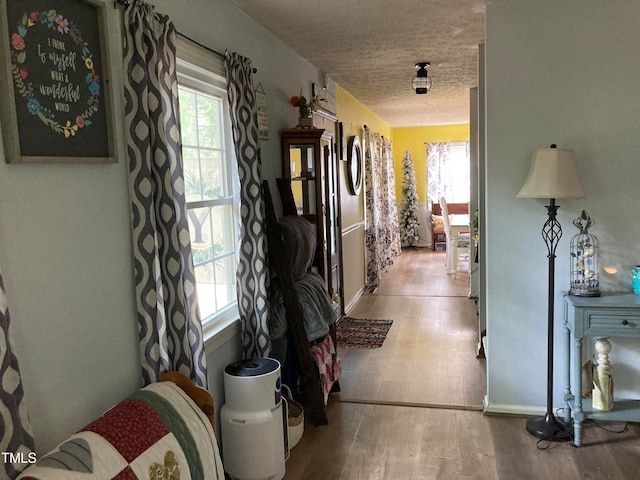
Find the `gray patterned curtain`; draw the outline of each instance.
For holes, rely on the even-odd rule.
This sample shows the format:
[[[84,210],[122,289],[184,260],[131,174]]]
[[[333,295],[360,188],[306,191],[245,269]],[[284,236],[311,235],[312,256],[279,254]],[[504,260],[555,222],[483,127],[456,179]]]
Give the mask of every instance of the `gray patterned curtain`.
[[[235,53],[227,52],[225,58],[228,96],[230,105],[232,128],[240,182],[241,216],[240,258],[236,277],[237,281],[238,306],[242,324],[244,358],[268,356],[271,347],[268,326],[268,307],[267,292],[269,275],[266,257],[266,242],[264,220],[264,203],[261,190],[262,180],[260,149],[258,137],[257,111],[252,78],[253,71],[250,60]]]
[[[178,102],[178,87],[176,73],[176,31],[170,19],[154,12],[152,6],[140,0],[136,0],[125,12],[125,33],[124,68],[128,73],[125,79],[125,125],[128,155],[136,286],[143,381],[147,384],[156,382],[164,371],[177,370],[188,376],[199,385],[207,387],[206,361],[202,329],[196,295],[196,286],[184,192]]]
[[[23,458],[29,458],[29,454],[34,451],[35,447],[28,416],[27,407],[22,386],[17,357],[14,352],[9,330],[10,324],[10,318],[7,300],[4,287],[2,273],[0,270],[0,452],[21,453]],[[29,464],[25,463],[13,463],[9,461],[3,461],[0,471],[0,478],[14,478]]]

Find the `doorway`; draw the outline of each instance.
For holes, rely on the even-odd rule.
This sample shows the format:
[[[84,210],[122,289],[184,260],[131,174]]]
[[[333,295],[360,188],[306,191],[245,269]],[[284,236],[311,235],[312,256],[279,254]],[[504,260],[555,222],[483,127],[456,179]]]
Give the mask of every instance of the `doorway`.
[[[478,324],[475,301],[469,298],[469,276],[463,270],[454,276],[445,274],[445,253],[423,248],[416,249],[406,248],[384,275],[379,286],[374,293],[363,294],[348,316],[360,318],[392,319],[393,324],[381,349],[350,349],[339,347],[342,369],[341,392],[335,395],[336,400],[423,406],[442,406],[466,409],[481,410],[486,390],[486,377],[485,360],[476,356]],[[469,267],[461,261],[460,270]]]

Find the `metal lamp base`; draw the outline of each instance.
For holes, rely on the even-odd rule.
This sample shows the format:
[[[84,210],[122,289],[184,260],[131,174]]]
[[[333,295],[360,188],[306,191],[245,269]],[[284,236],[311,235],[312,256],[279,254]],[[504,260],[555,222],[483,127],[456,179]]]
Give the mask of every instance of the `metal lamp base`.
[[[573,439],[573,429],[571,425],[557,418],[552,414],[548,414],[543,417],[531,418],[526,421],[526,428],[528,432],[539,439],[557,442],[570,441]]]

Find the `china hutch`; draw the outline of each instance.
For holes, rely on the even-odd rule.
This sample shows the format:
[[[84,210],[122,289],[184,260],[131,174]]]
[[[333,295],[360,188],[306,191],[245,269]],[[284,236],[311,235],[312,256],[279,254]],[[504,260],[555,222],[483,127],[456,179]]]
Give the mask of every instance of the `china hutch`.
[[[301,215],[314,225],[316,234],[316,250],[312,268],[323,278],[330,296],[339,303],[342,311],[341,231],[340,226],[340,206],[337,163],[333,132],[329,129],[315,128],[294,128],[281,130],[283,155],[284,179],[279,183],[284,215]],[[333,131],[336,123],[331,123]]]

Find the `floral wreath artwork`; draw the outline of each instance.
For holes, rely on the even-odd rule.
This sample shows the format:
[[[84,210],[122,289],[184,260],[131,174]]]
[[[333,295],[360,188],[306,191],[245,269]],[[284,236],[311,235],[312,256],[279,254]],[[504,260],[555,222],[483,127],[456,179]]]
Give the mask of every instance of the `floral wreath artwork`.
[[[43,123],[48,126],[57,134],[62,134],[67,138],[75,135],[79,129],[92,125],[90,118],[99,110],[99,97],[101,89],[99,75],[95,72],[93,57],[88,44],[84,40],[77,26],[55,10],[25,12],[17,29],[11,36],[11,68],[16,90],[26,101],[25,106],[32,115],[38,116]],[[73,119],[58,119],[53,111],[41,104],[34,92],[33,84],[28,81],[29,71],[26,63],[27,57],[26,47],[29,30],[39,24],[70,37],[72,41],[82,49],[82,64],[79,68],[85,67],[87,71],[85,80],[90,95],[86,103],[86,110]],[[41,53],[41,61],[46,59],[55,63],[60,73],[64,78],[68,79],[67,74],[61,73],[68,68],[75,68],[75,64],[70,65],[70,58],[51,56],[42,58],[47,53]],[[68,101],[77,101],[80,97],[80,86],[74,89],[70,86],[66,90],[62,89],[58,94]]]

